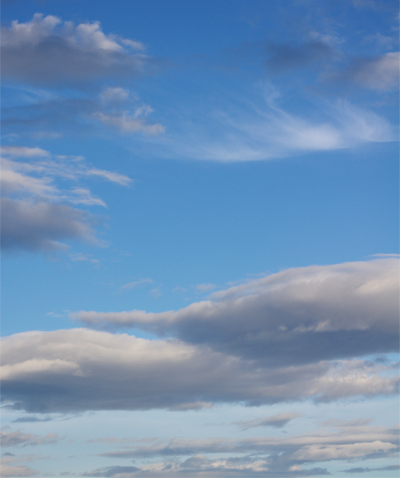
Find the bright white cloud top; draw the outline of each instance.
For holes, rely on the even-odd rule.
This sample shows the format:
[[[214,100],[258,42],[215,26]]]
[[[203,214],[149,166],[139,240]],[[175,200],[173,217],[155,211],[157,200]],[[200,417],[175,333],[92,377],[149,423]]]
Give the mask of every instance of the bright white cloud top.
[[[1,36],[2,70],[1,239],[3,255],[1,371],[2,383],[1,475],[5,477],[56,476],[119,478],[194,478],[397,477],[399,445],[398,368],[399,334],[398,82],[399,78],[398,3],[391,0],[283,1],[206,0],[86,2],[3,1]]]

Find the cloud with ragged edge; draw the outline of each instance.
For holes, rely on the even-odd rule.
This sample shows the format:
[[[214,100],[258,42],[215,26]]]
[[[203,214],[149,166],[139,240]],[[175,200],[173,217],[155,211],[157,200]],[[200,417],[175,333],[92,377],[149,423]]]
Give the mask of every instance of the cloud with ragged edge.
[[[34,446],[46,444],[50,444],[57,443],[62,438],[57,434],[52,434],[50,433],[43,437],[41,437],[35,434],[28,433],[24,433],[20,431],[10,432],[4,431],[0,431],[0,443],[2,447],[25,446]]]
[[[131,179],[119,173],[98,169],[87,164],[82,157],[54,156],[44,149],[13,146],[3,146],[2,151],[2,166],[1,185],[2,189],[1,208],[2,216],[1,241],[3,249],[8,251],[23,250],[48,252],[67,249],[67,245],[61,241],[74,239],[100,245],[93,228],[96,219],[86,211],[75,206],[107,206],[100,198],[93,196],[88,188],[81,184],[82,179],[99,178],[124,186],[131,184]],[[61,184],[72,182],[73,187],[61,188]]]
[[[100,312],[80,311],[71,316],[87,326],[109,328],[113,329],[135,327],[160,336],[173,336],[187,343],[207,346],[216,351],[255,361],[268,367],[297,365],[318,362],[322,360],[345,359],[377,353],[389,353],[398,351],[398,323],[399,261],[397,256],[364,261],[323,266],[311,266],[283,271],[214,293],[210,300],[197,302],[177,311],[154,313],[137,310],[122,312]]]
[[[254,405],[309,399],[324,401],[392,394],[397,392],[399,380],[395,372],[396,364],[371,360],[368,356],[398,351],[398,258],[381,258],[370,261],[290,269],[213,294],[211,300],[194,303],[176,312],[150,313],[139,311],[113,313],[79,312],[72,317],[92,327],[126,328],[137,327],[159,336],[158,340],[139,339],[133,336],[83,329],[17,334],[3,340],[3,397],[17,407],[33,412],[67,412],[108,409],[125,410],[160,408],[177,409],[200,408],[215,403],[242,403]]]
[[[153,58],[147,55],[145,46],[139,41],[123,38],[117,35],[105,34],[102,30],[99,22],[83,23],[76,25],[69,21],[63,21],[58,17],[36,13],[30,21],[21,24],[16,20],[12,22],[10,26],[3,27],[1,32],[2,62],[2,72],[6,81],[12,81],[43,86],[65,86],[83,88],[87,88],[88,83],[94,83],[98,80],[131,78],[153,73],[159,69],[167,61]]]
[[[3,108],[3,115],[2,124],[4,130],[13,132],[19,135],[26,135],[31,136],[56,134],[62,137],[68,130],[80,135],[83,131],[87,134],[97,134],[99,130],[104,134],[118,133],[122,135],[131,135],[158,136],[165,132],[165,126],[160,123],[151,123],[148,116],[154,111],[150,106],[142,102],[126,88],[118,87],[104,87],[96,97],[72,98],[65,98],[58,96],[44,99],[40,97],[33,100],[31,104],[27,105]]]
[[[326,462],[335,461],[352,463],[354,459],[378,459],[383,457],[395,460],[399,447],[398,428],[388,428],[363,424],[354,424],[350,422],[283,439],[274,437],[250,437],[238,439],[215,438],[199,440],[185,439],[156,440],[149,444],[125,445],[119,449],[101,453],[100,456],[119,460],[144,458],[148,461],[145,465],[132,467],[119,465],[102,468],[85,473],[84,476],[117,477],[121,473],[128,477],[144,476],[150,474],[155,477],[195,476],[202,472],[208,472],[213,478],[226,477],[254,476],[271,477],[281,476],[292,477],[323,475],[329,475],[328,471],[322,467]],[[395,470],[397,465],[389,465],[388,469]]]

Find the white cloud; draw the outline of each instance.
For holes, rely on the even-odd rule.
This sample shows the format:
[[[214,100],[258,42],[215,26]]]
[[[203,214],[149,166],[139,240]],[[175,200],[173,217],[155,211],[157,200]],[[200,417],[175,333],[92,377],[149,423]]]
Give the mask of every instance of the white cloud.
[[[154,281],[148,278],[144,278],[146,279],[142,279],[125,284],[121,286],[121,290],[125,290],[137,287],[138,286],[144,284],[150,284],[154,283]]]
[[[250,103],[235,106],[231,100],[229,106],[222,106],[217,113],[208,117],[208,128],[186,119],[180,125],[181,130],[170,138],[163,146],[164,152],[173,149],[172,155],[179,157],[226,162],[268,160],[321,151],[332,151],[356,147],[364,143],[377,142],[388,142],[397,140],[394,128],[384,118],[373,112],[356,107],[347,102],[339,101],[333,104],[325,103],[317,109],[309,110],[309,117],[283,109],[277,103],[276,95],[266,94],[267,98],[259,98],[257,105]],[[309,119],[312,115],[316,119]]]

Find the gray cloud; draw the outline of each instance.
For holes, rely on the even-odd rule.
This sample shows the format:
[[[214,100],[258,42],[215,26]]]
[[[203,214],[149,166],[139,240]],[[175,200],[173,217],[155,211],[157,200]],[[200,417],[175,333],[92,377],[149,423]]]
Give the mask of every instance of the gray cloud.
[[[101,244],[95,237],[93,227],[95,218],[87,212],[62,203],[89,206],[106,206],[102,200],[92,195],[91,191],[78,182],[84,178],[100,178],[125,186],[131,182],[130,178],[115,172],[100,170],[86,164],[83,157],[52,156],[49,152],[38,148],[11,146],[3,146],[1,185],[3,197],[1,199],[2,226],[1,230],[2,246],[3,250],[52,251],[67,249],[66,243],[60,241],[76,239],[96,244]],[[75,186],[61,189],[60,185],[55,183],[55,179],[62,183],[73,182]]]
[[[321,63],[332,59],[335,55],[335,51],[325,42],[318,40],[314,40],[299,44],[280,43],[282,44],[268,43],[265,49],[268,57],[265,61],[264,64],[268,72],[274,74],[281,74],[293,69],[308,67],[314,63]]]
[[[242,359],[210,350],[209,347],[186,344],[176,340],[146,340],[123,334],[118,335],[86,329],[75,329],[50,332],[31,332],[14,335],[4,339],[2,345],[2,396],[11,406],[33,412],[74,412],[86,410],[127,410],[161,408],[176,410],[196,409],[209,406],[213,403],[242,403],[250,405],[309,399],[328,401],[354,397],[396,393],[398,380],[389,365],[376,365],[366,361],[356,360],[263,368],[258,362]]]
[[[188,343],[206,345],[217,351],[257,361],[267,367],[286,366],[313,363],[323,360],[340,359],[377,353],[398,352],[398,320],[399,262],[397,258],[380,258],[374,260],[325,266],[312,266],[284,271],[213,294],[211,300],[196,302],[180,310],[155,313],[136,310],[125,312],[79,312],[71,316],[90,326],[118,328],[138,327],[159,335],[171,334]]]
[[[251,428],[258,427],[268,427],[281,428],[283,427],[292,420],[301,416],[300,414],[292,413],[280,413],[280,414],[264,418],[256,419],[252,420],[242,421],[233,422],[232,424],[236,424],[244,430]]]
[[[9,251],[15,250],[40,251],[51,251],[65,250],[67,246],[60,241],[75,239],[96,243],[93,230],[90,224],[90,216],[85,212],[69,206],[44,202],[33,202],[2,198],[1,203],[2,226],[1,231],[2,248]]]
[[[98,22],[80,24],[75,26],[72,22],[62,22],[60,18],[49,15],[44,17],[40,14],[35,14],[32,20],[25,23],[12,22],[11,27],[2,27],[2,67],[4,78],[33,84],[51,86],[71,86],[86,87],[88,82],[92,82],[98,78],[120,78],[127,77],[132,78],[156,71],[159,66],[165,62],[149,57],[145,52],[145,48],[142,43],[114,35],[108,35],[104,34]]]
[[[154,110],[148,105],[141,103],[125,89],[118,87],[116,88],[108,88],[102,91],[98,98],[63,98],[39,99],[32,104],[3,108],[2,126],[4,130],[23,135],[52,134],[64,135],[66,131],[71,131],[77,134],[94,134],[101,129],[108,131],[115,130],[122,134],[140,134],[156,136],[165,132],[165,127],[159,123],[150,123],[147,118]],[[124,102],[118,101],[116,90],[121,94],[126,93],[126,98]],[[103,98],[105,93],[107,101]]]
[[[395,471],[400,469],[400,465],[389,465],[389,466],[373,468],[365,467],[357,467],[344,470],[343,471],[343,472],[352,473],[369,473],[375,471]]]
[[[270,437],[253,437],[239,440],[217,439],[194,440],[188,439],[174,439],[163,442],[156,440],[150,445],[125,446],[119,450],[107,452],[99,456],[118,459],[146,458],[146,465],[126,469],[127,477],[150,475],[156,477],[197,476],[202,472],[211,477],[255,476],[272,477],[283,476],[287,477],[324,475],[329,474],[324,467],[303,468],[303,464],[310,465],[336,460],[352,462],[356,459],[395,458],[398,450],[398,430],[368,425],[354,426],[348,423],[332,432],[322,428],[314,432],[282,439]],[[122,467],[109,467],[88,472],[85,476],[118,476],[117,472],[122,472]],[[384,469],[396,469],[393,465]]]
[[[61,438],[58,434],[54,434],[50,433],[45,436],[41,437],[37,435],[29,433],[24,433],[20,431],[11,432],[1,431],[0,434],[0,443],[2,447],[8,447],[21,445],[26,446],[32,446],[57,443]]]
[[[341,71],[327,73],[322,77],[326,80],[338,82],[350,82],[362,87],[380,91],[388,91],[398,89],[399,83],[400,52],[389,52],[384,54],[369,58],[355,58],[350,61],[348,66]]]

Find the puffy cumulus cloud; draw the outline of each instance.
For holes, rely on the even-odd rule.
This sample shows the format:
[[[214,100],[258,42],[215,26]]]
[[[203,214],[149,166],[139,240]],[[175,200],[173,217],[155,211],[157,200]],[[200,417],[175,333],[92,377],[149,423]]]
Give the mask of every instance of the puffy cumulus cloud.
[[[210,106],[212,113],[207,117],[209,127],[191,122],[182,121],[179,127],[179,133],[171,136],[170,141],[159,154],[172,157],[170,150],[172,147],[174,156],[196,159],[226,162],[269,160],[322,151],[334,151],[356,147],[362,144],[374,142],[389,142],[397,140],[395,129],[387,120],[370,110],[359,108],[345,101],[337,101],[333,103],[323,102],[318,108],[305,106],[306,113],[300,114],[281,107],[278,103],[279,92],[272,89],[263,98],[259,98],[252,103],[248,101],[236,105],[231,101],[227,105],[222,104],[219,108],[214,105]]]
[[[86,329],[74,329],[49,332],[29,332],[6,337],[2,343],[2,393],[5,400],[13,403],[13,407],[35,412],[72,412],[86,410],[125,410],[163,408],[175,410],[198,409],[214,403],[240,402],[250,405],[308,399],[328,401],[358,396],[371,396],[396,393],[398,378],[394,377],[390,367],[359,360],[303,364],[275,367],[263,367],[257,362],[214,351],[207,347],[189,344],[176,340],[146,340],[124,334],[120,335]]]
[[[113,466],[88,472],[83,476],[126,477],[146,476],[150,474],[155,477],[196,476],[205,476],[213,478],[241,476],[285,477],[310,476],[330,474],[325,468],[316,465],[335,460],[354,462],[354,459],[395,458],[398,450],[398,430],[388,428],[364,425],[356,428],[350,425],[333,431],[324,429],[311,433],[282,439],[270,437],[252,437],[236,440],[222,439],[211,439],[195,440],[182,438],[165,441],[158,440],[151,444],[131,446],[103,453],[99,456],[118,459],[146,459],[146,465],[133,467]],[[386,469],[396,469],[390,466]]]
[[[301,416],[300,414],[292,413],[281,413],[276,415],[264,418],[244,421],[232,422],[237,425],[244,430],[251,428],[258,427],[267,427],[282,428],[292,420]]]
[[[13,146],[3,146],[1,162],[2,168],[1,182],[2,194],[1,202],[2,224],[1,232],[2,248],[6,250],[53,251],[67,248],[61,240],[77,239],[100,244],[95,237],[93,228],[94,218],[89,213],[66,204],[90,206],[106,206],[102,200],[92,195],[89,189],[83,187],[78,183],[84,178],[100,178],[125,186],[131,182],[130,178],[118,173],[96,169],[86,164],[83,157],[53,156],[48,152],[39,148],[33,148]],[[79,182],[72,187],[60,188],[66,182]]]
[[[14,20],[9,27],[3,27],[1,32],[2,62],[2,70],[4,78],[33,84],[51,86],[86,86],[88,82],[100,78],[110,78],[133,77],[149,73],[155,70],[162,62],[146,55],[145,48],[142,43],[103,32],[99,22],[75,24],[69,21],[63,22],[60,18],[50,15],[46,16],[36,13],[30,21],[23,23]]]
[[[138,327],[161,336],[165,334],[172,335],[188,343],[205,345],[217,351],[256,361],[266,367],[288,366],[381,353],[398,352],[398,317],[399,261],[397,257],[385,257],[372,260],[324,266],[312,266],[286,270],[212,294],[211,300],[196,302],[177,311],[153,313],[138,310],[106,313],[82,311],[72,315],[88,326],[116,328]]]
[[[1,431],[0,434],[0,443],[2,447],[8,447],[21,445],[25,446],[29,445],[34,446],[39,445],[56,443],[61,439],[59,435],[50,433],[43,437],[34,434],[28,433],[24,433],[20,431],[11,432]]]

